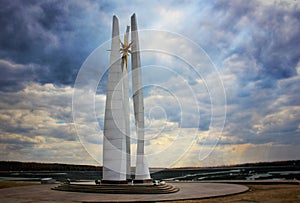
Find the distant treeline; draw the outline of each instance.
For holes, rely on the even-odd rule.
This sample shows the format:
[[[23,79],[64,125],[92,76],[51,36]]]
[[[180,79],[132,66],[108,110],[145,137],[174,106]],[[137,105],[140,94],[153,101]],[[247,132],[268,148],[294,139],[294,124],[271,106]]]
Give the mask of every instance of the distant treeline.
[[[290,166],[296,166],[300,167],[300,160],[290,160],[286,161],[282,161],[266,162],[248,163],[239,164],[233,165],[226,165],[210,167],[185,167],[175,168],[178,169],[184,169],[188,170],[189,169],[193,170],[195,169],[212,168],[223,168],[240,167],[249,167],[272,166],[273,167],[277,166],[281,167]]]
[[[97,171],[102,170],[102,166],[82,165],[67,164],[55,163],[44,163],[28,162],[6,161],[0,161],[0,171]],[[172,170],[195,170],[207,168],[215,168],[238,167],[249,167],[272,166],[272,167],[276,166],[283,167],[292,166],[300,169],[300,160],[293,160],[289,161],[282,161],[270,162],[250,163],[242,164],[226,166],[208,167],[187,167],[168,169],[164,169],[165,171]]]
[[[27,162],[7,161],[0,161],[0,171],[95,171],[102,170],[102,167],[98,166],[86,165],[76,165],[70,164],[50,163],[43,163]]]
[[[284,166],[282,167],[287,166],[300,166],[300,160],[291,160],[289,161],[282,161],[266,162],[252,163],[248,163],[236,165],[234,166],[240,166],[244,167],[251,166]]]

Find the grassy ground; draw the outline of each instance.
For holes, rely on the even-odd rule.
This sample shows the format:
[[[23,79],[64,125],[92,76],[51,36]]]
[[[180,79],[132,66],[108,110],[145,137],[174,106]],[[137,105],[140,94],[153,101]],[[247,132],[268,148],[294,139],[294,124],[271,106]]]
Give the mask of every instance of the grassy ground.
[[[3,181],[5,182],[0,182],[0,189],[5,188],[13,187],[26,186],[39,184],[41,183],[35,182],[19,182],[7,181]]]
[[[248,184],[244,184],[250,188],[250,190],[244,193],[223,197],[214,198],[199,200],[173,201],[179,203],[198,203],[196,202],[205,203],[230,203],[247,202],[256,203],[261,202],[284,203],[289,203],[300,202],[300,185],[283,184],[269,185],[262,185]]]

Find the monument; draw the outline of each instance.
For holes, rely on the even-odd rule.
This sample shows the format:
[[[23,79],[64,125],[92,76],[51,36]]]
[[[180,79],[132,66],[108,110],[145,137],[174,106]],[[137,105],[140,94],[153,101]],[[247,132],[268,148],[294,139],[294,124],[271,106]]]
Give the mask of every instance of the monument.
[[[137,144],[136,167],[134,182],[141,183],[151,181],[149,170],[144,154],[144,107],[142,85],[142,77],[139,42],[136,16],[134,13],[131,17],[131,41],[129,44],[129,25],[127,28],[124,38],[124,42],[122,43],[119,37],[119,25],[117,16],[113,16],[112,37],[110,56],[110,67],[108,77],[108,82],[106,96],[106,101],[104,125],[103,154],[103,176],[102,183],[127,183],[127,181],[131,179],[131,163],[130,140],[129,98],[128,62],[128,58],[131,54],[132,74],[132,85],[135,126],[137,137]]]
[[[126,194],[161,194],[174,193],[179,191],[178,187],[162,182],[156,181],[152,183],[148,167],[144,153],[144,104],[142,86],[142,76],[139,43],[136,15],[134,13],[131,17],[131,31],[128,25],[123,39],[123,43],[120,39],[119,34],[119,24],[117,16],[113,16],[112,33],[112,37],[110,53],[110,68],[109,66],[104,123],[103,150],[103,175],[101,181],[95,179],[95,182],[73,181],[68,181],[64,184],[51,188],[54,190],[76,192],[99,193]],[[137,137],[136,169],[134,179],[131,178],[130,122],[129,90],[129,71],[128,58],[131,57],[131,67],[134,117],[135,119],[135,126]],[[129,44],[129,36],[131,33],[131,41]]]

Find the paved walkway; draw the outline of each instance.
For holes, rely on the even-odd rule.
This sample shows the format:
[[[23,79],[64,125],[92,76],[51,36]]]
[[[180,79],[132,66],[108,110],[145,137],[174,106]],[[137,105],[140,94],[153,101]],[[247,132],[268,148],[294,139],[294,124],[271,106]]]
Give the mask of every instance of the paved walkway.
[[[69,192],[55,191],[50,189],[58,185],[52,184],[39,185],[19,187],[0,189],[0,202],[11,203],[25,203],[32,202],[36,203],[65,202],[131,202],[147,202],[173,200],[177,200],[198,199],[212,197],[222,196],[244,192],[248,190],[248,187],[241,185],[233,184],[217,183],[181,182],[171,183],[171,184],[180,188],[180,191],[176,193],[166,194],[139,194],[135,195],[129,194],[105,194],[85,193]]]

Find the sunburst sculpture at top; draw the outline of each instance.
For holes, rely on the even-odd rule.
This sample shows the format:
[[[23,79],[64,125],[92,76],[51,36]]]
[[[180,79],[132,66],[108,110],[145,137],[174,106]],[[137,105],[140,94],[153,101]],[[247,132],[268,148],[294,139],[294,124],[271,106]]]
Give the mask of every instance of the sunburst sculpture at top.
[[[120,51],[122,55],[122,58],[125,64],[126,69],[128,70],[128,60],[129,52],[131,55],[131,51],[130,48],[133,42],[130,42],[128,45],[127,38],[128,40],[127,31],[124,35],[124,42],[123,44],[121,40],[120,39],[121,46]]]

